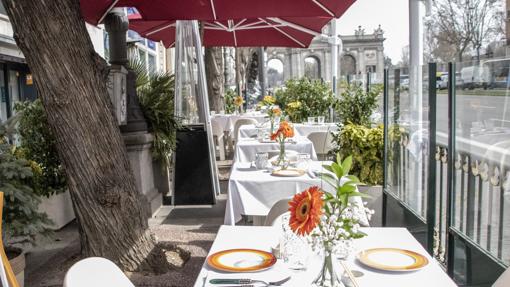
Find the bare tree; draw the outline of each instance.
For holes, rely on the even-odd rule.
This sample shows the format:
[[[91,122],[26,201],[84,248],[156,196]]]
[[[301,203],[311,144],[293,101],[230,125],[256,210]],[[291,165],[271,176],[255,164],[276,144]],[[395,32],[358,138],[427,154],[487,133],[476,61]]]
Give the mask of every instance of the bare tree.
[[[224,109],[224,70],[223,49],[220,47],[209,47],[205,49],[205,69],[207,81],[208,96],[209,100],[210,109],[215,111],[219,111]]]
[[[479,59],[481,47],[490,41],[493,36],[497,26],[496,13],[501,6],[499,0],[435,0],[433,7],[433,26],[437,28],[435,32],[435,36],[438,41],[438,45],[448,45],[454,48],[458,61],[462,61],[464,53],[471,47],[475,50]]]

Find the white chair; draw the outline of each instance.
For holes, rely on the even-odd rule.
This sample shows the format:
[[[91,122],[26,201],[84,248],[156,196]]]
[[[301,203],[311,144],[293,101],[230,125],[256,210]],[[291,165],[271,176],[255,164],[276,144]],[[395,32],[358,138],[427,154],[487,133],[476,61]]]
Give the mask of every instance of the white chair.
[[[63,287],[113,287],[111,286],[120,287],[136,287],[119,268],[112,262],[104,258],[96,257],[91,257],[82,260],[74,264],[68,271],[64,279]]]
[[[219,121],[211,121],[211,125],[212,129],[213,137],[215,139],[217,146],[219,150],[219,156],[220,160],[224,161],[225,159],[225,148],[226,148],[225,144],[225,140],[224,131]]]
[[[257,125],[258,122],[254,119],[248,118],[240,118],[235,122],[234,129],[234,133],[233,137],[234,141],[233,146],[238,140],[238,136],[239,128],[244,125]]]
[[[292,199],[283,199],[278,201],[273,205],[265,219],[264,226],[281,226],[282,222],[282,217],[287,213],[289,213],[288,208],[289,210],[289,206],[288,202]]]
[[[497,280],[492,286],[493,287],[506,287],[510,286],[510,268],[508,268]]]
[[[333,138],[330,132],[311,132],[307,137],[313,144],[317,155],[319,159],[323,160],[327,158],[328,153],[334,148],[333,139]]]

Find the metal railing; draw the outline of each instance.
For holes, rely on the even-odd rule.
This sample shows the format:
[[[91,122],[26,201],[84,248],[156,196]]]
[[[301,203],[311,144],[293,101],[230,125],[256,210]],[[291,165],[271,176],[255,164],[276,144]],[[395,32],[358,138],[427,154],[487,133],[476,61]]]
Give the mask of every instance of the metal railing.
[[[450,275],[460,283],[470,286],[487,284],[494,281],[499,273],[510,264],[510,152],[509,145],[501,145],[480,141],[475,131],[465,132],[470,126],[459,127],[459,118],[468,114],[457,100],[464,104],[468,100],[478,101],[476,91],[456,91],[456,81],[460,77],[453,64],[449,64],[448,95],[437,95],[436,64],[431,64],[425,68],[429,73],[423,73],[424,95],[428,115],[424,116],[424,127],[429,133],[417,150],[415,139],[416,130],[410,129],[411,124],[402,121],[401,111],[406,108],[403,104],[410,95],[402,94],[403,90],[399,82],[400,74],[399,70],[385,72],[385,112],[385,169],[383,221],[386,225],[395,225],[385,217],[393,218],[387,206],[392,201],[396,202],[404,212],[404,219],[396,223],[403,225],[413,221],[414,226],[406,226],[417,233],[424,245],[435,258],[444,265]],[[436,129],[438,110],[447,113],[448,131]],[[502,94],[510,99],[510,93],[507,86],[506,95],[501,89],[489,91],[481,90],[478,93],[488,97]],[[510,143],[510,129],[498,135],[498,140]],[[503,128],[508,118],[490,117],[490,122],[496,122]],[[479,275],[474,268],[487,268],[491,271],[484,275]],[[415,186],[421,186],[421,191],[414,190]],[[436,107],[437,103],[442,103],[441,110]],[[416,185],[416,180],[422,180],[421,185]],[[491,132],[487,127],[484,136]],[[416,177],[416,169],[420,172],[420,176]],[[507,108],[505,99],[504,116]],[[458,117],[458,111],[465,114]],[[502,101],[492,98],[497,103]],[[445,113],[440,117],[445,120]],[[488,118],[487,113],[481,118]],[[456,131],[462,127],[464,131]],[[427,235],[420,237],[420,233]]]

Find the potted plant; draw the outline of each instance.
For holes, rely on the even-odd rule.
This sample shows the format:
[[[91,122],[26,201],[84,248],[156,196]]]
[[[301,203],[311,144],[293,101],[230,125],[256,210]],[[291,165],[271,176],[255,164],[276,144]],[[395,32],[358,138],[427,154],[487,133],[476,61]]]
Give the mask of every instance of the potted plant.
[[[148,123],[150,131],[154,138],[151,149],[153,161],[154,184],[160,193],[167,194],[170,190],[170,171],[172,155],[176,147],[176,131],[180,126],[180,120],[174,116],[175,76],[167,73],[148,73],[144,64],[133,60],[129,65],[134,71],[137,76],[136,81],[136,89],[139,100],[144,116]]]
[[[330,153],[335,154],[337,153],[344,157],[348,155],[352,155],[353,161],[351,173],[358,176],[360,180],[363,184],[359,186],[360,191],[370,195],[371,197],[367,199],[370,208],[377,210],[382,209],[382,194],[383,168],[384,141],[383,126],[374,124],[370,118],[378,106],[378,98],[383,89],[379,86],[374,86],[368,91],[361,85],[355,83],[346,85],[336,106],[337,113],[341,119],[337,132],[332,132],[335,149]],[[382,218],[375,215],[372,224],[378,226],[382,225]]]
[[[278,90],[275,92],[276,104],[283,108],[292,122],[302,122],[306,121],[308,117],[315,116],[326,116],[329,112],[330,107],[335,105],[336,100],[330,87],[325,83],[319,80],[312,80],[305,77],[304,78],[288,80],[283,88]]]
[[[33,163],[23,157],[17,151],[16,146],[9,144],[7,137],[7,125],[0,125],[0,189],[4,194],[4,201],[2,229],[2,235],[5,249],[11,265],[19,283],[23,286],[24,278],[25,256],[22,248],[34,243],[35,236],[39,234],[48,234],[49,231],[47,227],[51,223],[46,214],[38,211],[38,207],[40,199],[31,187],[33,177],[32,166]]]
[[[31,186],[35,194],[39,196],[41,200],[39,207],[40,211],[46,213],[53,223],[51,228],[57,230],[63,227],[75,218],[73,207],[69,191],[67,187],[66,179],[62,163],[60,161],[56,147],[56,141],[48,125],[46,116],[41,102],[38,98],[37,100],[17,103],[15,108],[19,115],[19,121],[17,129],[17,133],[19,137],[19,146],[17,149],[17,154],[28,160],[31,164],[33,175],[31,181]]]

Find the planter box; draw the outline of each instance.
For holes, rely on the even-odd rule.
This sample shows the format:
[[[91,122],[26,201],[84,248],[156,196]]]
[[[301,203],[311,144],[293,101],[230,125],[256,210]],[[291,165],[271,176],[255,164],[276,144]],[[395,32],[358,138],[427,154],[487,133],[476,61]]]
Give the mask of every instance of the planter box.
[[[9,251],[17,253],[18,255],[14,257],[9,259],[9,262],[14,273],[16,277],[16,279],[20,287],[24,287],[24,273],[26,264],[25,259],[25,254],[21,249],[17,248],[6,248],[6,253],[11,253]]]
[[[368,198],[363,198],[363,201],[367,202],[367,207],[375,211],[370,221],[370,227],[382,227],[382,186],[378,185],[376,186],[360,185],[358,187],[359,191],[372,197]]]
[[[67,189],[65,192],[53,195],[48,198],[44,197],[41,198],[41,202],[39,206],[39,212],[45,212],[48,216],[54,223],[50,228],[54,230],[58,230],[60,229],[70,222],[75,219],[75,216],[72,203],[70,194]]]

